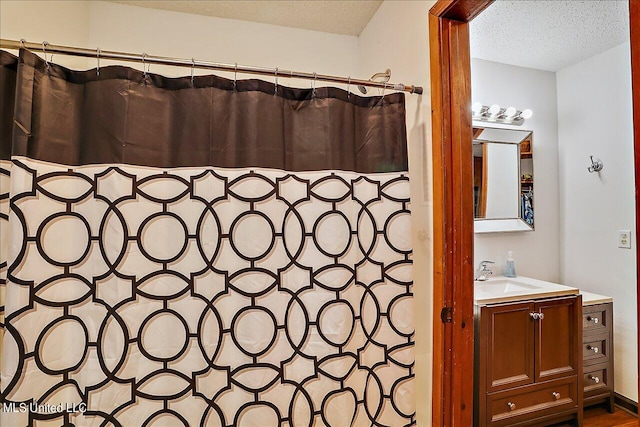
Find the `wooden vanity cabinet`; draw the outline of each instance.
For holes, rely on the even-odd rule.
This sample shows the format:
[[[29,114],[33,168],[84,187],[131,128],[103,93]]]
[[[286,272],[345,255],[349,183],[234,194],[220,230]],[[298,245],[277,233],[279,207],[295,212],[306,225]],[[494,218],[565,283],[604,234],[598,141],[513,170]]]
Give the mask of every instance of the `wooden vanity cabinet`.
[[[476,426],[540,426],[572,419],[579,426],[582,419],[582,333],[581,296],[573,296],[476,306],[475,321],[475,398],[474,413]]]
[[[605,403],[609,412],[614,412],[614,388],[613,339],[613,302],[584,306],[582,315],[583,333],[583,390],[584,406]]]

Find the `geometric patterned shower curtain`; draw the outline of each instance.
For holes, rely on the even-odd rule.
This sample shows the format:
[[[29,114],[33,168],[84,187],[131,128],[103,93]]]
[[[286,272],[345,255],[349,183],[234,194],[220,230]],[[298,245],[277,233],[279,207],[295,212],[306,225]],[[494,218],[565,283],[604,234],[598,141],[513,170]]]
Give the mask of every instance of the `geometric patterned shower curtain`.
[[[3,336],[1,352],[2,426],[35,425],[49,419],[53,425],[174,426],[415,426],[412,267],[408,177],[405,172],[295,171],[261,167],[158,167],[118,163],[62,164],[16,152],[15,138],[11,159],[0,160],[0,289],[3,295]]]

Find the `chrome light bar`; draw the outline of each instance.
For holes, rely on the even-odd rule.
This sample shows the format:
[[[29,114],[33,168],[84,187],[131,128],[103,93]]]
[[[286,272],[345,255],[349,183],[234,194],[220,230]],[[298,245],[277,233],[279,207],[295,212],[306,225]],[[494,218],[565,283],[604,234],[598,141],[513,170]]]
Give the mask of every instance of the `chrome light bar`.
[[[501,108],[497,103],[490,106],[486,106],[476,101],[472,106],[472,119],[475,121],[480,121],[512,125],[521,126],[525,120],[531,118],[533,114],[532,110],[527,109],[520,111],[513,107]]]

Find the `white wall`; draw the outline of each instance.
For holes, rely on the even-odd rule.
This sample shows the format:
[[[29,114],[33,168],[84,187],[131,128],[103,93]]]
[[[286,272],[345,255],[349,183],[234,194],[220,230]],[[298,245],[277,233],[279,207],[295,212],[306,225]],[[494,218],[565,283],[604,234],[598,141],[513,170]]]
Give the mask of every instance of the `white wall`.
[[[250,22],[195,15],[99,1],[18,1],[3,0],[0,4],[0,36],[10,39],[24,39],[34,42],[46,40],[50,43],[135,53],[198,59],[226,63],[267,67],[341,75],[358,75],[358,37],[339,35]],[[56,55],[54,62],[73,68],[92,68],[96,66],[96,60]],[[190,69],[152,65],[150,71],[169,76],[189,75]],[[280,78],[279,83],[283,85],[309,87],[310,81]],[[238,79],[261,78],[253,75],[240,74]],[[123,64],[102,59],[100,65]],[[141,63],[127,63],[131,67],[142,69]],[[231,78],[234,73],[216,73]],[[196,74],[206,74],[206,70],[196,70]]]
[[[615,391],[638,402],[637,377],[637,346],[638,332],[636,322],[636,250],[633,147],[633,133],[630,61],[630,44],[626,43],[557,72],[559,138],[562,281],[588,291],[614,297],[614,323]],[[632,230],[632,249],[617,248],[617,230]],[[599,173],[587,173],[590,154],[604,161],[604,169]]]
[[[138,7],[94,0],[90,5],[90,19],[89,46],[103,49],[154,54],[184,58],[193,58],[224,63],[259,66],[339,75],[357,75],[357,37],[333,34],[244,21],[226,19]],[[151,65],[151,71],[170,76],[188,75],[191,71],[184,69]],[[296,81],[280,78],[279,85],[310,87],[310,80]],[[239,74],[238,79],[257,78],[271,80],[267,77]],[[226,74],[218,72],[215,74],[233,78],[233,73]],[[203,70],[195,73],[204,74],[209,71]],[[130,65],[140,68],[138,64]]]
[[[47,41],[53,44],[79,46],[83,47],[88,46],[89,36],[89,14],[90,2],[78,0],[62,1],[17,1],[1,0],[0,5],[0,38],[19,40],[24,39],[31,42],[38,42]],[[72,68],[85,69],[88,62],[83,58],[59,55],[55,55],[54,62]]]
[[[406,95],[412,218],[414,234],[413,240],[415,317],[416,333],[416,376],[415,387],[417,418],[418,426],[425,427],[431,425],[432,322],[433,317],[432,298],[433,285],[432,270],[431,140],[431,119],[428,20],[428,12],[435,1],[384,1],[359,38],[359,76],[366,78],[387,68],[391,69],[391,81],[424,86],[424,95]]]
[[[506,261],[507,251],[513,250],[517,274],[555,282],[560,279],[558,174],[556,81],[554,73],[476,59],[472,59],[472,100],[487,105],[498,104],[504,107],[513,106],[521,110],[528,108],[535,114],[521,126],[494,126],[503,128],[533,131],[534,195],[534,209],[535,231],[479,234],[475,234],[474,262],[476,266],[480,260],[491,260],[496,262],[496,272],[500,274]]]
[[[366,78],[387,68],[392,70],[392,81],[423,86],[426,92],[421,96],[407,94],[407,129],[409,141],[410,169],[414,234],[414,272],[416,308],[416,377],[417,421],[420,426],[431,425],[432,280],[430,122],[428,11],[435,1],[384,1],[360,37],[339,35],[256,23],[172,12],[97,1],[45,1],[39,2],[2,0],[0,4],[1,38],[24,39],[38,42],[45,39],[53,44],[67,45],[188,58],[261,66]],[[91,59],[56,56],[54,62],[74,68],[93,68],[97,63]],[[152,65],[150,71],[170,76],[188,75],[190,70]],[[281,85],[309,87],[310,81],[279,79]],[[248,75],[238,75],[240,79],[257,77]],[[141,69],[141,64],[129,63],[133,67]],[[215,73],[232,78],[233,74]],[[103,59],[100,66],[111,64]],[[196,74],[207,73],[196,69]],[[377,94],[373,88],[369,94]]]

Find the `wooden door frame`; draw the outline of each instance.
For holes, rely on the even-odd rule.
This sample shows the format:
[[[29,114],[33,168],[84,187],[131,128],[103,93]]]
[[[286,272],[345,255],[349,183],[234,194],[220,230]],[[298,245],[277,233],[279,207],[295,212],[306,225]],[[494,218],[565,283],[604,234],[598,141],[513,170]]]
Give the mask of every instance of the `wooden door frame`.
[[[468,23],[491,4],[494,0],[438,0],[429,13],[432,121],[433,193],[433,229],[434,291],[432,417],[432,426],[470,426],[473,422],[473,314],[473,196],[471,162],[472,117],[471,106],[469,32]],[[634,141],[636,188],[636,232],[640,233],[640,0],[629,0],[630,17],[634,121]],[[640,271],[637,282],[638,307],[640,307]],[[637,267],[640,266],[640,251],[637,251]],[[640,325],[640,310],[637,321]]]
[[[494,0],[438,0],[430,11],[429,24],[432,118],[433,193],[434,295],[432,401],[432,425],[468,427],[473,424],[473,255],[473,207],[472,144],[469,34],[468,23]]]
[[[634,138],[635,191],[636,203],[636,242],[640,233],[640,0],[629,0],[630,30],[631,62],[633,110]],[[636,243],[637,287],[637,328],[640,333],[640,252],[638,244]],[[638,340],[638,389],[640,395],[640,340]],[[640,427],[640,418],[638,424]]]

